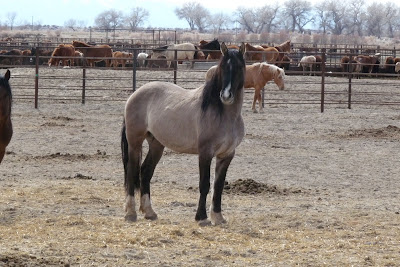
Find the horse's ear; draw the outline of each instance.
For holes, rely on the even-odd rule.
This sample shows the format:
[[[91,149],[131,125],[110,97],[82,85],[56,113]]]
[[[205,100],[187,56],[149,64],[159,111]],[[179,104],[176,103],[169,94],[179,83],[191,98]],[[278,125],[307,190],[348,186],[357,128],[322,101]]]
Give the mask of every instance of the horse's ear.
[[[245,50],[245,45],[243,41],[239,48],[239,52],[243,55],[244,55],[246,51]]]
[[[10,72],[11,71],[7,70],[4,77],[7,81],[10,79]]]
[[[224,42],[222,42],[221,45],[221,51],[223,55],[226,55],[228,51],[228,49]]]

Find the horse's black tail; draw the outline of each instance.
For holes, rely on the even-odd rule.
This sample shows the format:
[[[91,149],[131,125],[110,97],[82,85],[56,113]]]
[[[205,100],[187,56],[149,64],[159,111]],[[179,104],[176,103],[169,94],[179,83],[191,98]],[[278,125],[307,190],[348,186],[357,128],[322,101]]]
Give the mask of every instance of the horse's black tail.
[[[129,148],[127,139],[126,135],[126,131],[125,118],[123,121],[121,133],[121,142],[122,160],[124,167],[124,184],[126,191],[129,195],[134,195],[134,191],[140,188],[140,181],[139,177],[128,177],[129,152]]]

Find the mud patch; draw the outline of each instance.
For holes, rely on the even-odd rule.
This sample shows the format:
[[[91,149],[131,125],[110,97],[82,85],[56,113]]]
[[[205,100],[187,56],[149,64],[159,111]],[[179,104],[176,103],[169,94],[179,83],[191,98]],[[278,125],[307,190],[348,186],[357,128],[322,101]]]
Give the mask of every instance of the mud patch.
[[[392,125],[389,125],[386,127],[375,129],[369,129],[351,130],[347,135],[348,137],[355,138],[362,138],[366,137],[373,138],[396,138],[400,137],[400,128],[396,126]]]
[[[74,176],[72,177],[70,176],[61,178],[64,180],[70,180],[74,179],[83,180],[97,180],[91,176],[84,175],[80,173],[78,173]]]
[[[47,155],[39,156],[35,156],[34,159],[39,160],[43,160],[60,159],[70,161],[75,161],[80,160],[78,161],[86,160],[103,158],[107,158],[109,157],[106,152],[101,152],[103,151],[98,150],[96,154],[89,155],[87,154],[73,154],[67,153],[63,154],[59,152]]]
[[[282,195],[302,193],[302,190],[298,189],[284,188],[279,188],[275,185],[270,185],[258,182],[252,179],[239,179],[231,183],[225,182],[224,191],[229,194],[261,194],[265,193],[282,194]]]
[[[64,267],[70,266],[70,264],[61,260],[54,258],[48,258],[38,257],[34,255],[19,254],[9,255],[1,255],[0,253],[0,265],[3,266],[16,266],[66,266]]]

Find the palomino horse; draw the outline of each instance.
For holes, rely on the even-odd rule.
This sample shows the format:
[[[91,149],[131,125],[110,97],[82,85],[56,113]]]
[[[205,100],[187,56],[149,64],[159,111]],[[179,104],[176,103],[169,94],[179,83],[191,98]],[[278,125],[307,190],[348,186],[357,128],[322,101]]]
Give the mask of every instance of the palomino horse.
[[[246,59],[252,61],[264,62],[265,61],[274,64],[278,58],[279,54],[279,52],[276,48],[272,47],[264,48],[260,46],[253,46],[247,43],[246,44]]]
[[[243,43],[239,50],[229,49],[222,42],[221,49],[223,55],[212,79],[196,90],[186,90],[174,84],[163,82],[149,82],[134,92],[127,101],[121,139],[122,155],[125,173],[126,203],[126,220],[133,221],[137,220],[134,195],[135,189],[140,189],[141,198],[139,210],[143,212],[146,219],[154,220],[158,217],[152,208],[150,198],[150,183],[154,170],[162,155],[165,146],[180,153],[199,154],[200,182],[200,196],[195,219],[200,225],[219,224],[226,222],[221,212],[221,199],[227,170],[235,153],[235,149],[240,143],[244,135],[244,125],[241,113],[244,94],[243,89],[245,73],[244,47]],[[216,169],[214,187],[210,217],[211,221],[207,219],[206,200],[210,187],[210,167],[213,157],[216,157]],[[141,165],[142,144],[146,138],[149,145],[149,152]]]
[[[5,154],[5,150],[11,139],[13,132],[11,118],[11,113],[12,97],[11,88],[9,84],[10,75],[10,71],[8,69],[4,77],[0,76],[0,164]]]
[[[198,51],[195,45],[191,43],[183,43],[181,44],[173,44],[153,49],[153,51],[151,55],[151,58],[157,59],[161,56],[165,56],[167,60],[168,67],[169,67],[178,62],[174,62],[175,58],[175,50],[177,50],[177,56],[176,60],[180,61],[184,60],[188,60],[191,61],[191,68],[193,68],[195,62],[192,60],[198,56],[196,55]]]
[[[103,60],[106,62],[106,67],[110,67],[111,60],[112,56],[112,50],[110,46],[108,45],[94,45],[94,46],[87,44],[83,42],[74,40],[72,43],[76,50],[78,50],[82,52],[86,58],[87,62],[88,62],[89,66],[93,67],[95,64],[95,62],[99,62]]]
[[[266,63],[255,63],[251,65],[246,65],[246,71],[244,87],[247,88],[255,88],[253,103],[252,104],[252,109],[254,113],[258,113],[255,107],[257,99],[259,103],[259,110],[260,114],[263,110],[262,103],[261,91],[267,83],[269,81],[273,80],[280,90],[284,90],[285,86],[284,82],[285,78],[285,74],[284,70],[274,65]],[[207,71],[206,76],[206,81],[210,80],[216,69],[216,66],[213,66]]]

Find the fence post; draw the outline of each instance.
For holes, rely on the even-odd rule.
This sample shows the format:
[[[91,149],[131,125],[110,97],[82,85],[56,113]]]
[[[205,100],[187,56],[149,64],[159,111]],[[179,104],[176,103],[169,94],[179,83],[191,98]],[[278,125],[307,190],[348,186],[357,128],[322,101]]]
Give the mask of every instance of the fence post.
[[[39,108],[38,107],[38,90],[39,72],[39,52],[38,47],[36,47],[35,52],[36,53],[35,58],[35,95],[34,99],[35,97],[34,103],[35,101],[35,109]]]
[[[132,80],[133,82],[133,93],[136,89],[136,80],[137,64],[137,49],[134,49],[133,54],[133,78],[132,76],[133,80]]]
[[[177,70],[178,66],[177,53],[178,52],[175,48],[174,53],[174,84],[177,84]]]
[[[85,104],[85,100],[86,86],[86,59],[87,58],[83,57],[82,72],[83,70],[82,85],[82,104]]]
[[[348,109],[351,109],[351,104],[352,88],[352,69],[353,69],[352,65],[352,61],[353,55],[350,55],[349,58],[349,60],[350,58],[348,67],[349,75],[349,79],[348,96]]]
[[[326,48],[322,49],[322,54],[321,71],[321,113],[325,112],[324,111],[325,93],[325,81],[326,63],[325,65],[326,59]]]

